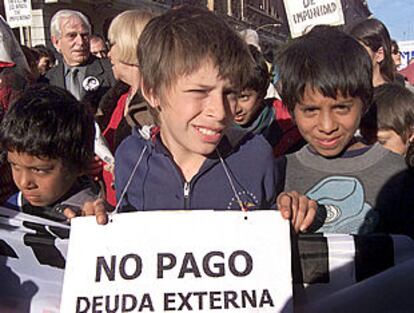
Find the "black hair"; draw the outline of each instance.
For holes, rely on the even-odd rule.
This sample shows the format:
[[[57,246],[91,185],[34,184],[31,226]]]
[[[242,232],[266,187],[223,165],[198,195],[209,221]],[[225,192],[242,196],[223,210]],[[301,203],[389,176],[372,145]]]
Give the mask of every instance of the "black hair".
[[[391,51],[392,55],[395,51],[395,53],[399,53],[399,48],[398,44],[395,40],[391,40]]]
[[[353,25],[349,32],[351,36],[355,37],[359,41],[370,48],[374,53],[382,47],[383,48],[384,58],[380,63],[380,71],[382,76],[389,82],[393,82],[395,73],[394,67],[394,63],[391,54],[391,39],[388,31],[384,24],[380,21],[376,19],[368,19],[360,21],[358,24]]]
[[[94,141],[95,129],[93,116],[68,92],[58,87],[38,84],[28,88],[9,109],[0,124],[0,146],[4,150],[28,154],[35,157],[61,160],[63,165],[67,168],[82,171],[94,155]]]
[[[43,57],[48,57],[50,60],[51,64],[53,64],[57,61],[56,60],[55,56],[52,50],[43,45],[37,45],[32,48],[38,53],[39,57],[38,61]]]
[[[255,62],[253,71],[250,74],[247,84],[244,85],[242,89],[248,89],[256,91],[258,95],[258,98],[264,98],[266,94],[270,81],[270,74],[264,57],[262,53],[253,45],[249,45],[249,49],[252,56]]]
[[[326,97],[336,99],[338,95],[345,97],[358,97],[362,100],[364,112],[368,109],[371,102],[373,89],[372,82],[372,65],[371,60],[366,50],[353,38],[335,27],[327,26],[316,26],[309,33],[292,41],[280,50],[276,59],[275,66],[280,76],[278,84],[278,89],[284,103],[292,114],[296,105],[302,101],[306,86],[320,92]]]

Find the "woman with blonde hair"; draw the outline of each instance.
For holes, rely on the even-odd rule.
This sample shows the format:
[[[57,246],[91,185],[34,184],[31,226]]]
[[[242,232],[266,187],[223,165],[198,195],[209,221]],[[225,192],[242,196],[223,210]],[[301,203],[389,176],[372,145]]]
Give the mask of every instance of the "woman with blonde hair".
[[[112,64],[113,73],[115,78],[129,86],[129,90],[120,96],[112,113],[108,124],[104,130],[103,134],[107,141],[110,149],[114,152],[121,141],[131,133],[132,126],[141,126],[152,123],[148,116],[146,104],[140,93],[140,74],[137,56],[137,47],[139,38],[145,26],[152,19],[153,14],[149,12],[137,10],[129,10],[123,12],[116,16],[109,27],[108,36],[110,48],[108,56]],[[103,171],[107,192],[107,199],[111,204],[115,205],[115,194],[111,187],[113,180],[113,176],[111,171]],[[138,112],[138,114],[134,114],[130,111]]]

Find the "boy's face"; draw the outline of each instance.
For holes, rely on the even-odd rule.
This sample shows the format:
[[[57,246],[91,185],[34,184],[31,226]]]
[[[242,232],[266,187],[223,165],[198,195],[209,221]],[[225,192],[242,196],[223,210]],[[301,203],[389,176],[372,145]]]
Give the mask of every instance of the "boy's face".
[[[306,141],[313,147],[316,152],[325,157],[334,157],[351,147],[348,147],[359,125],[362,112],[362,101],[358,98],[338,96],[336,100],[322,95],[319,91],[315,91],[308,87],[306,87],[301,103],[296,104],[294,111],[295,120],[299,130]]]
[[[237,94],[228,80],[222,79],[218,74],[218,69],[207,59],[202,62],[199,69],[188,75],[178,77],[175,83],[171,87],[161,91],[161,96],[153,95],[147,95],[150,105],[159,109],[159,117],[161,128],[160,132],[162,140],[173,156],[176,162],[187,160],[199,159],[208,155],[213,152],[220,141],[227,126],[232,122],[236,106]]]
[[[74,183],[79,175],[76,171],[71,171],[64,166],[60,160],[52,159],[43,159],[23,153],[8,151],[8,160],[11,165],[14,182],[18,188],[23,194],[24,198],[33,206],[45,206],[53,204],[66,193],[67,193]]]
[[[237,100],[236,113],[234,119],[235,122],[240,125],[245,125],[252,121],[256,114],[260,106],[260,99],[258,99],[258,95],[256,91],[248,89],[247,90],[243,90]]]

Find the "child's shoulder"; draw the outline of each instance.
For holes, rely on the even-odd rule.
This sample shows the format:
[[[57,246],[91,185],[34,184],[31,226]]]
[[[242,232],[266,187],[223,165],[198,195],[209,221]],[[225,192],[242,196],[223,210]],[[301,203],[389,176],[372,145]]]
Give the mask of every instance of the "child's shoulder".
[[[137,127],[134,127],[131,134],[123,140],[116,150],[115,158],[117,159],[130,156],[134,157],[138,151],[140,151],[146,146],[152,145],[151,144],[150,134],[145,133]]]
[[[17,192],[8,198],[4,204],[3,203],[4,207],[18,211],[20,211],[21,205],[21,191]]]
[[[296,168],[300,165],[304,169],[308,168],[314,170],[326,172],[338,172],[343,173],[360,172],[368,169],[372,170],[376,168],[382,168],[388,172],[395,172],[407,169],[407,166],[403,157],[388,150],[378,143],[376,144],[352,151],[348,151],[340,156],[332,158],[326,158],[313,151],[310,145],[306,145],[302,149],[291,155],[287,155],[286,159],[287,159],[288,168]]]
[[[256,135],[252,133],[242,129],[236,128],[229,128],[223,140],[224,145],[229,145],[231,153],[234,155],[240,156],[242,158],[247,158],[252,160],[256,160],[264,158],[269,158],[274,159],[271,145],[268,142],[262,135]]]

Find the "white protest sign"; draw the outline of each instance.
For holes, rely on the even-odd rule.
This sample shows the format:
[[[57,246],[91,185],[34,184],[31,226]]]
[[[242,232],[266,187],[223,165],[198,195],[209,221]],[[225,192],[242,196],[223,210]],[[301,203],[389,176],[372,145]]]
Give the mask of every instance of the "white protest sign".
[[[408,64],[409,60],[410,60],[414,58],[414,40],[409,40],[407,41],[399,41],[398,44],[401,55],[401,61],[402,63],[400,69],[405,68]]]
[[[32,17],[31,0],[4,0],[5,12],[7,21],[11,28],[31,26],[32,21]]]
[[[171,311],[194,312],[292,312],[292,289],[289,222],[282,219],[279,212],[267,210],[244,213],[236,211],[167,211],[126,213],[114,215],[112,222],[104,226],[97,225],[94,217],[77,218],[72,221],[61,306],[61,313],[114,312],[160,312]]]
[[[344,24],[344,16],[341,3],[341,0],[284,0],[284,4],[286,12],[291,35],[292,39],[298,37],[304,34],[307,30],[313,26],[322,24],[329,25],[340,25]]]

